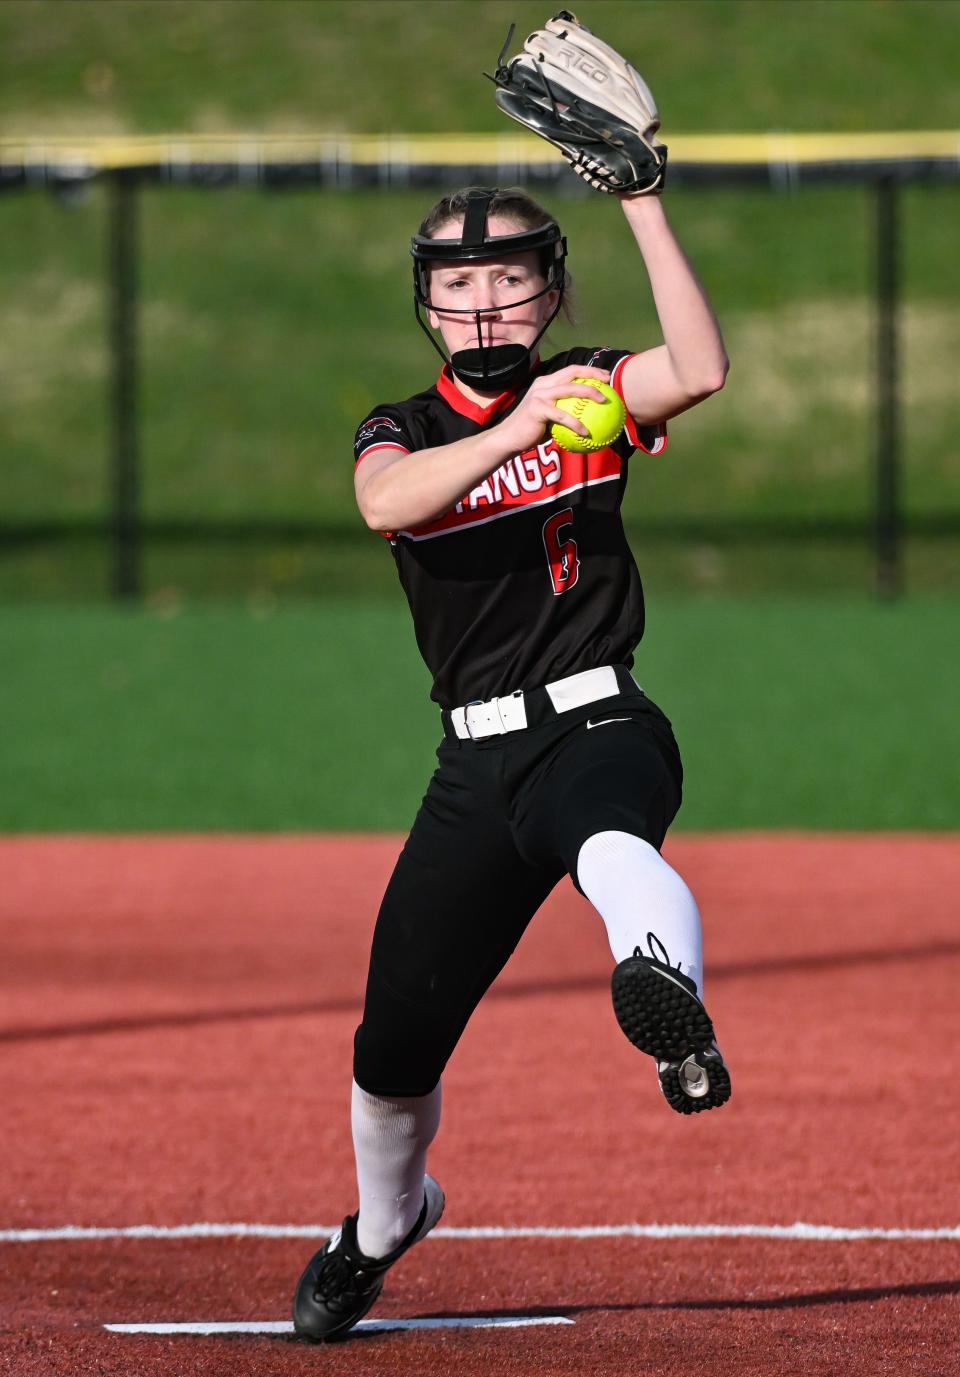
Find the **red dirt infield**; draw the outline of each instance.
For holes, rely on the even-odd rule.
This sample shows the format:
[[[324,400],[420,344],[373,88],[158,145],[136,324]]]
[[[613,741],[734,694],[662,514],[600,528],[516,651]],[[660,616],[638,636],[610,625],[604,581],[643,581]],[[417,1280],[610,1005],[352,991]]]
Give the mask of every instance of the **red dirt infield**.
[[[105,1331],[105,1323],[288,1320],[292,1285],[326,1229],[355,1207],[348,1119],[350,1056],[376,908],[401,838],[364,836],[8,837],[0,840],[0,1076],[4,1113],[4,1206],[0,1223],[0,1373],[33,1374],[554,1374],[917,1374],[946,1377],[960,1371],[960,1098],[956,1093],[960,840],[956,835],[679,834],[664,850],[694,889],[705,917],[707,1000],[733,1075],[734,1097],[722,1111],[681,1119],[663,1104],[651,1065],[622,1039],[609,1005],[609,958],[600,921],[566,880],[550,899],[475,1017],[444,1078],[445,1117],[430,1162],[449,1199],[442,1229],[396,1267],[371,1318],[567,1317],[573,1325],[372,1332],[320,1349],[281,1335],[135,1335]],[[277,1225],[279,1236],[172,1237],[163,1229],[204,1223]],[[683,1225],[677,1236],[572,1236],[563,1229],[631,1225]],[[872,1235],[755,1236],[746,1229],[799,1222]],[[56,1237],[67,1225],[121,1230],[156,1225],[153,1236]],[[530,1237],[470,1237],[464,1230],[490,1226],[562,1231]],[[298,1238],[282,1226],[315,1226],[315,1236]]]

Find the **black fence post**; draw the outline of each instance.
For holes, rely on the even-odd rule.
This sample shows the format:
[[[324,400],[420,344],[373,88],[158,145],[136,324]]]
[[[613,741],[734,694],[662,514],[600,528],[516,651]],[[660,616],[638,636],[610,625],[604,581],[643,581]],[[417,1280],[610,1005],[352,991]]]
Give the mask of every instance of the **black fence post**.
[[[898,184],[893,176],[883,176],[876,183],[877,354],[876,461],[875,471],[876,483],[874,533],[875,557],[875,592],[881,599],[892,600],[902,592],[901,543],[899,499],[898,293]]]
[[[111,427],[110,480],[111,501],[112,593],[117,599],[136,600],[141,594],[141,537],[139,511],[139,473],[136,405],[137,363],[137,228],[136,175],[118,170],[108,178],[109,218],[109,319],[111,384],[110,391]]]

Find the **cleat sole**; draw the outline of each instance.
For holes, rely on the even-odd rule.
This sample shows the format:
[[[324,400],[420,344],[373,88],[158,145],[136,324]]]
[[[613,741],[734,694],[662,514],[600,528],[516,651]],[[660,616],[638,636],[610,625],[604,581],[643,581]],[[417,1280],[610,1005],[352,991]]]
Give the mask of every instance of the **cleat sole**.
[[[619,962],[612,975],[612,995],[615,1014],[622,1031],[631,1043],[641,1051],[661,1061],[677,1061],[709,1047],[715,1038],[712,1022],[700,1001],[667,975],[639,956]]]
[[[730,1074],[714,1044],[715,1036],[712,1021],[700,1001],[660,966],[637,956],[621,961],[613,972],[611,986],[614,1012],[622,1032],[637,1049],[656,1060],[661,1089],[671,1109],[687,1115],[719,1107],[731,1097]],[[692,1060],[701,1073],[692,1077],[683,1067]]]

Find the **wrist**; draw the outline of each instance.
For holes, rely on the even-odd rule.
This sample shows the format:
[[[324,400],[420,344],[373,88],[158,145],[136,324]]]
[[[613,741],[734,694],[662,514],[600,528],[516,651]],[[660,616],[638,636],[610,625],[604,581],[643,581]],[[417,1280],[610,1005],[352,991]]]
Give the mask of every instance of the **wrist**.
[[[489,461],[491,471],[524,448],[515,412],[478,436],[482,446],[482,452]]]
[[[625,215],[631,223],[644,223],[658,219],[662,220],[665,215],[660,191],[654,192],[644,192],[618,193],[618,198]]]

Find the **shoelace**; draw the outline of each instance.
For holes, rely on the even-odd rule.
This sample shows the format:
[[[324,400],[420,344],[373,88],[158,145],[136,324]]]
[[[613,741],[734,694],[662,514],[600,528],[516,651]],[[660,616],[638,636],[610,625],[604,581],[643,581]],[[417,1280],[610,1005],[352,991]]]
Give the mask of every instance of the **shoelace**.
[[[648,958],[639,946],[635,948],[634,955],[638,957],[660,961],[669,967],[674,968],[670,960],[666,947],[655,933],[648,932],[646,938],[650,956]],[[662,955],[658,956],[654,948],[654,942]],[[680,970],[681,963],[677,962],[675,969]]]
[[[339,1247],[335,1247],[322,1258],[317,1268],[314,1289],[314,1299],[325,1304],[332,1309],[353,1307],[358,1299],[360,1294],[357,1283],[357,1277],[349,1261]]]

